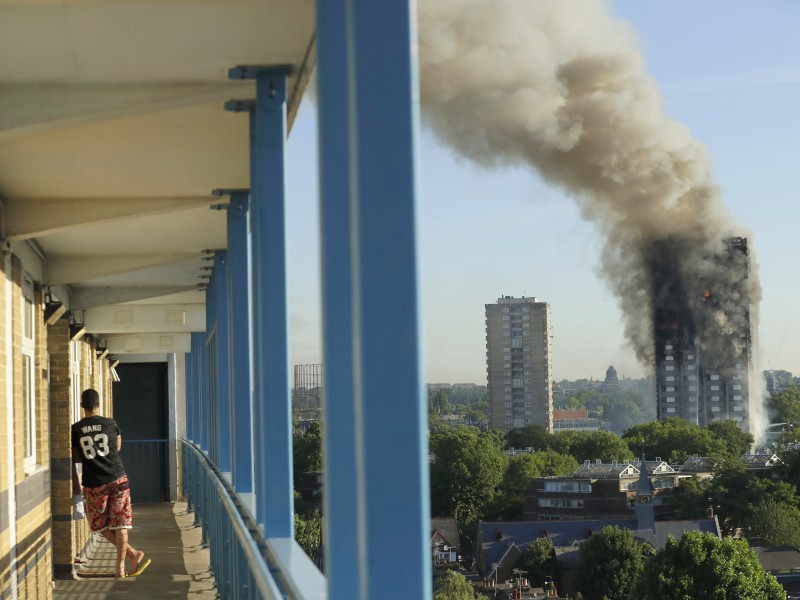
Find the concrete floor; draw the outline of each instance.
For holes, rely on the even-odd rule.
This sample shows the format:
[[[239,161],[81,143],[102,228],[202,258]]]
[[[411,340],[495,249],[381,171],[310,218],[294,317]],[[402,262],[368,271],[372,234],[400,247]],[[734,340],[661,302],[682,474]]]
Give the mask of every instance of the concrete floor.
[[[187,513],[185,502],[134,505],[134,527],[130,532],[130,541],[137,550],[143,550],[152,561],[148,568],[138,577],[131,577],[116,581],[113,577],[89,578],[71,581],[55,581],[53,596],[54,600],[123,598],[132,599],[188,598],[203,600],[216,598],[213,575],[209,572],[209,549],[201,547],[201,529],[193,526],[193,514]],[[82,568],[91,571],[113,572],[113,565],[116,554],[113,545],[102,539]]]

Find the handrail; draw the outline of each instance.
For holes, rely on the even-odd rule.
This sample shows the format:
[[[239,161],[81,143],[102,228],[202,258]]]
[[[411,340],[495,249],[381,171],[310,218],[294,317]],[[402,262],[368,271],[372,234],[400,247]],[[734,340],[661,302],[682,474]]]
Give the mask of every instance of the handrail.
[[[220,598],[273,598],[322,599],[327,597],[325,578],[293,539],[265,539],[261,530],[230,484],[224,479],[216,466],[201,449],[189,440],[181,439],[186,457],[203,469],[203,481],[184,478],[184,488],[191,505],[200,517],[204,540],[208,540],[211,551],[211,560]],[[197,491],[209,492],[202,485],[207,481],[215,493],[213,499],[203,492],[198,499]],[[240,561],[231,538],[235,538],[245,564]],[[192,466],[188,459],[184,464],[184,472]],[[215,514],[209,515],[209,510],[216,510]],[[227,523],[219,517],[227,516]],[[242,572],[245,565],[248,572]]]

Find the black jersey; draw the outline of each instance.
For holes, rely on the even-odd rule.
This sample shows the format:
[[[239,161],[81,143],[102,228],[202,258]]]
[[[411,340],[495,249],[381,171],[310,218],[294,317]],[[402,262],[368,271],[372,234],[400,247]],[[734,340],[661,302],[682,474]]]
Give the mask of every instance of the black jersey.
[[[87,417],[72,425],[71,435],[73,456],[80,458],[83,466],[82,475],[82,485],[91,488],[98,487],[114,481],[125,474],[121,459],[117,451],[117,442],[120,432],[116,422],[112,419],[100,416]]]

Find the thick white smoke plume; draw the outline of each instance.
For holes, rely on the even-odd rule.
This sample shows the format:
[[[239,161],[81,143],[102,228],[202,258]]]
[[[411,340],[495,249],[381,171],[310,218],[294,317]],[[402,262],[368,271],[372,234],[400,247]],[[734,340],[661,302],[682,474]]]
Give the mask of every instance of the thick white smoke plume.
[[[683,278],[700,289],[689,291],[701,306],[704,290],[710,288],[721,308],[713,314],[720,334],[740,332],[743,318],[756,323],[760,293],[751,243],[751,275],[746,284],[751,299],[750,316],[742,308],[740,279],[725,272],[714,258],[724,254],[726,237],[747,235],[731,218],[714,183],[706,150],[686,128],[663,113],[661,94],[646,67],[630,25],[610,16],[607,3],[600,0],[419,0],[419,58],[423,122],[458,153],[483,165],[526,164],[576,199],[585,218],[594,223],[606,236],[600,271],[618,299],[627,337],[643,364],[651,367],[653,356],[650,249],[653,241],[672,237],[688,240],[695,253],[687,259]]]

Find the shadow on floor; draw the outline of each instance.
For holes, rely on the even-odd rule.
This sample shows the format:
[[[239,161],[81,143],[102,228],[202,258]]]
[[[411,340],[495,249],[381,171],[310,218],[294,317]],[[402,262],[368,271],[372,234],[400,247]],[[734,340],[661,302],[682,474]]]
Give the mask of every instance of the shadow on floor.
[[[135,548],[144,551],[152,563],[140,576],[117,581],[112,578],[89,578],[72,581],[55,581],[53,600],[70,599],[99,599],[124,597],[130,599],[189,598],[200,600],[216,598],[215,582],[209,568],[209,549],[201,547],[201,528],[193,526],[193,514],[187,513],[185,501],[176,503],[144,504],[134,505],[134,527],[130,532],[130,541]],[[116,554],[114,546],[102,538],[82,569],[113,573]]]

